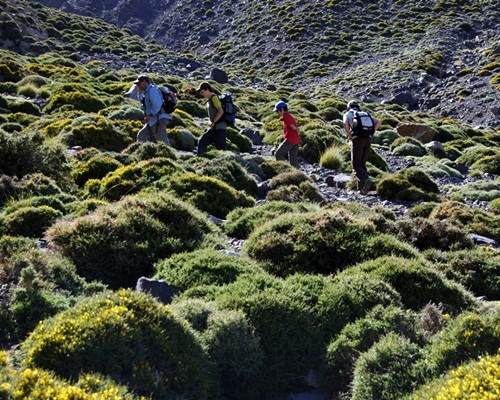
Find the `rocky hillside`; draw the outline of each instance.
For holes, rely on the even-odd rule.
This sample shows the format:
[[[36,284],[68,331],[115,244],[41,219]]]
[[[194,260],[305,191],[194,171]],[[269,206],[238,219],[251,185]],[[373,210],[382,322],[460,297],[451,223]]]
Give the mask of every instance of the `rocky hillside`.
[[[402,105],[413,111],[431,110],[441,117],[453,118],[475,125],[500,126],[500,50],[497,24],[500,14],[496,0],[377,1],[375,5],[367,0],[351,1],[235,1],[215,2],[210,0],[166,1],[113,0],[104,2],[92,0],[40,0],[43,4],[86,16],[96,16],[174,51],[177,57],[189,56],[201,60],[199,67],[222,67],[230,73],[230,77],[266,87],[283,83],[297,87],[313,98],[315,88],[331,87],[332,92],[342,97],[355,97],[367,102],[388,102]]]

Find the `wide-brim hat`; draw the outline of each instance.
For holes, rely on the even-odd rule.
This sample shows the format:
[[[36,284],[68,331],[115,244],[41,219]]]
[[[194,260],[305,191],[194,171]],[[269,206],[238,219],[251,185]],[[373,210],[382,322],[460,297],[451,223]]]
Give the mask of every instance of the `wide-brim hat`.
[[[142,74],[144,75],[139,75],[137,79],[132,83],[137,84],[138,84],[142,81],[147,81],[149,83],[151,82],[150,77],[147,75]]]
[[[211,85],[207,82],[202,82],[198,87],[196,90],[198,92],[202,90],[209,89],[211,92],[212,88]]]

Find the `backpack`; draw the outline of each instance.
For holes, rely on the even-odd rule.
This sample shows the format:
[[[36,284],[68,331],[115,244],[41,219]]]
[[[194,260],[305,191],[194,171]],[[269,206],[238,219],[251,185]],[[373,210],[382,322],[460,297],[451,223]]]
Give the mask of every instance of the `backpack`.
[[[368,137],[374,134],[375,132],[373,119],[368,112],[359,110],[353,110],[354,114],[352,132],[354,136],[363,137]]]
[[[162,95],[163,101],[163,105],[162,107],[165,113],[170,114],[175,110],[177,103],[177,95],[173,92],[167,87],[163,86],[158,87]]]
[[[222,117],[222,118],[226,124],[230,126],[234,126],[236,114],[236,106],[234,105],[232,97],[230,93],[223,93],[225,94],[218,95],[218,97],[221,103],[224,113]]]

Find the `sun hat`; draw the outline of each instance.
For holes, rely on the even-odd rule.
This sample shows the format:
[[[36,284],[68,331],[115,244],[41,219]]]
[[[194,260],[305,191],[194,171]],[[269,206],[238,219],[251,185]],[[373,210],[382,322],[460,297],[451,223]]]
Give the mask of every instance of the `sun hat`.
[[[148,75],[139,75],[137,79],[132,83],[137,84],[138,84],[142,81],[147,81],[149,83],[152,81]]]

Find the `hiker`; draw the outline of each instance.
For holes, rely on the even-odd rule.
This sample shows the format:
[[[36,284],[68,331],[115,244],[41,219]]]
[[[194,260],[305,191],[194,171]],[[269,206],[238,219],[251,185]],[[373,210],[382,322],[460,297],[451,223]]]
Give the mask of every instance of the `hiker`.
[[[283,118],[283,126],[284,140],[278,148],[275,154],[276,160],[284,161],[287,154],[288,154],[289,163],[296,168],[299,168],[298,157],[300,138],[300,132],[295,119],[292,114],[288,110],[287,105],[284,101],[280,101],[274,106],[273,112],[277,112],[279,116]]]
[[[166,128],[172,118],[162,109],[163,103],[163,97],[158,87],[153,84],[149,76],[145,75],[140,75],[134,83],[137,87],[138,95],[138,99],[142,104],[146,115],[144,119],[145,124],[140,130],[137,135],[137,142],[144,142],[156,140],[158,142],[163,142],[170,146],[170,143],[166,133]]]
[[[210,126],[206,132],[199,138],[198,142],[197,155],[201,155],[205,153],[209,144],[214,144],[218,150],[226,150],[226,133],[227,125],[223,118],[224,111],[220,100],[217,95],[214,94],[212,86],[207,82],[202,82],[197,89],[197,91],[203,98],[208,99],[207,104],[207,111],[210,122]]]
[[[347,134],[348,139],[352,141],[351,152],[351,163],[357,179],[357,188],[360,193],[364,195],[368,194],[373,185],[369,177],[366,164],[371,148],[371,135],[381,126],[381,121],[364,112],[367,115],[363,118],[368,118],[368,127],[363,127],[367,130],[367,134],[358,133],[357,127],[358,121],[355,117],[355,112],[360,112],[358,101],[350,100],[347,106],[347,110],[343,117],[344,128]]]

